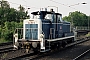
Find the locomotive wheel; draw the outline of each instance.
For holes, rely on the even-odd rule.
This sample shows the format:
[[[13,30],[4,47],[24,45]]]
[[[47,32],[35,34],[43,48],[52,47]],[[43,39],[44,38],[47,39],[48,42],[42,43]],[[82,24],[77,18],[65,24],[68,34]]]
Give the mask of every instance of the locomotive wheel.
[[[62,47],[65,48],[66,44],[66,42],[64,40],[62,43]]]
[[[15,42],[14,47],[15,45],[14,49],[18,50],[20,47],[19,48],[19,43],[17,42]]]
[[[38,52],[38,48],[33,48],[33,52],[36,53]]]
[[[33,48],[37,48],[37,43],[36,42],[32,42],[32,46]]]
[[[30,46],[28,45],[26,45],[26,53],[29,53],[30,51]]]
[[[29,53],[29,49],[26,49],[26,53]]]
[[[57,43],[57,49],[60,49],[60,43]]]

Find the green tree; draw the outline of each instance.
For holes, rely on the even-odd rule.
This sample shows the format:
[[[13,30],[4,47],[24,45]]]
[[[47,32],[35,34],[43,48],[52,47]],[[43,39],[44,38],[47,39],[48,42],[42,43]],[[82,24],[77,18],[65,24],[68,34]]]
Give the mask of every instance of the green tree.
[[[1,8],[10,8],[10,6],[8,2],[9,1],[2,0],[1,2],[0,0]]]
[[[6,18],[5,18],[8,13],[7,11],[9,10],[10,6],[8,2],[9,1],[5,1],[4,0],[0,1],[0,21],[2,25],[1,26],[1,27],[4,26],[4,22],[8,19]]]
[[[62,17],[64,18],[62,19],[70,22],[75,26],[87,26],[88,18],[89,17],[85,14],[77,11],[73,12],[71,12],[70,11],[69,16]]]
[[[24,7],[20,5],[18,8],[19,8],[19,13],[18,11],[19,15],[20,21],[24,19],[29,18],[28,14],[27,16],[28,12],[26,11],[25,13],[25,8]]]
[[[3,39],[5,40],[9,40],[10,41],[11,39],[11,42],[13,38],[13,34],[15,30],[15,28],[19,28],[23,26],[23,23],[22,22],[18,23],[13,21],[11,22],[5,22],[5,26],[1,29],[0,30],[2,32],[0,32]]]
[[[20,5],[19,7],[18,7],[20,12],[24,12],[25,10],[25,8],[24,7]]]
[[[0,40],[5,40],[3,39],[8,40],[12,40],[13,38],[12,39],[15,28],[19,28],[22,27],[23,23],[22,21],[27,18],[29,18],[29,15],[26,14],[28,14],[27,10],[25,13],[24,7],[20,6],[20,10],[19,11],[13,8],[10,8],[10,6],[8,2],[9,1],[5,1],[4,0],[0,1]]]

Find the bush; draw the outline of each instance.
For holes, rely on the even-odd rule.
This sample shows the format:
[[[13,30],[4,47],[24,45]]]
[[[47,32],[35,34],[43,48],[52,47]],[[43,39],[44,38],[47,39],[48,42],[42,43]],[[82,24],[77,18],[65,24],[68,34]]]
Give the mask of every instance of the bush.
[[[0,43],[9,42],[9,41],[2,38],[1,40],[0,38]]]
[[[7,41],[8,39],[8,41],[12,41],[13,39],[13,35],[15,28],[19,28],[22,27],[23,23],[21,21],[20,23],[14,22],[5,22],[5,26],[2,28],[0,28],[0,36],[1,38],[0,39],[3,39]]]
[[[90,33],[89,31],[87,35],[86,33],[86,37],[90,37]]]

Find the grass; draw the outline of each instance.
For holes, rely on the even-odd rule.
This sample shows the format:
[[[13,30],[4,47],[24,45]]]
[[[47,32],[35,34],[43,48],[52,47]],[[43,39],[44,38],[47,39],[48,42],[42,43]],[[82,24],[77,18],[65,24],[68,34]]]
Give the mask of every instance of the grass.
[[[86,37],[90,37],[90,33],[89,31],[87,35],[86,33]]]
[[[0,38],[0,43],[2,43],[9,42],[9,41],[2,38]]]
[[[4,59],[7,55],[7,53],[4,53],[2,57],[0,58]]]

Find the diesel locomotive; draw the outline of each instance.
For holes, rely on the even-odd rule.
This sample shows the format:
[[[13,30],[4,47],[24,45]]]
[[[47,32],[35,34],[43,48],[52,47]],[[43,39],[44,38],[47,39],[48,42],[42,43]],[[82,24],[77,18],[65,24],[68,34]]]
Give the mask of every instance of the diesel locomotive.
[[[14,41],[13,39],[14,43],[14,48],[18,49],[22,48],[26,49],[27,53],[28,52],[32,50],[35,51],[44,52],[48,51],[54,48],[57,48],[64,47],[68,44],[74,42],[75,38],[74,34],[71,30],[71,26],[70,22],[66,22],[62,20],[62,14],[58,13],[55,13],[52,8],[50,11],[38,11],[30,13],[34,16],[32,18],[23,20],[23,28],[18,28],[15,30],[14,37]]]

